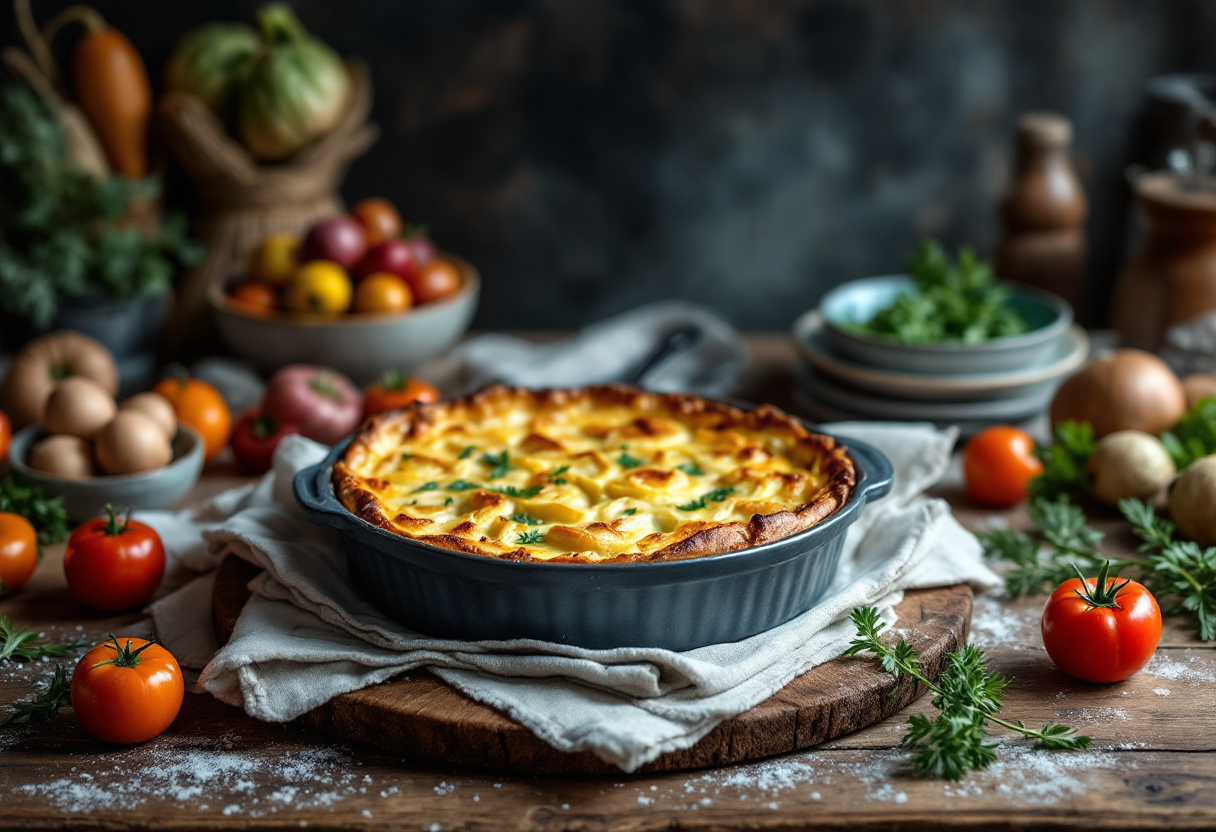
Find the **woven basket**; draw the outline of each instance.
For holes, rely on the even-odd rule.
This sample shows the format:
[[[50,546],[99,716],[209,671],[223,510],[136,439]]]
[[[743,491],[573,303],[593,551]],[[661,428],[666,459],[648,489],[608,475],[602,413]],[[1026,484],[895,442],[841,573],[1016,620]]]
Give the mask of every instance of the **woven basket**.
[[[379,128],[367,121],[371,106],[371,86],[365,66],[350,62],[353,87],[351,106],[334,130],[282,164],[259,164],[243,146],[229,135],[218,118],[196,97],[180,93],[165,94],[158,105],[158,122],[176,159],[197,187],[201,207],[192,233],[207,246],[205,263],[185,274],[177,290],[176,303],[170,327],[175,351],[210,336],[211,324],[207,301],[208,288],[244,270],[252,249],[264,238],[275,233],[303,234],[315,221],[345,210],[337,190],[349,164],[375,142]]]

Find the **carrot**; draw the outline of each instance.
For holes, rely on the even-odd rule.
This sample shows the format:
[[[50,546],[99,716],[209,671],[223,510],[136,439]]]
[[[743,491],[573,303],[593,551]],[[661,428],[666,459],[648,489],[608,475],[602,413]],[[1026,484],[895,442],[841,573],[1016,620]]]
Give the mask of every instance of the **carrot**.
[[[139,178],[147,174],[148,166],[148,138],[152,109],[152,94],[147,71],[140,55],[126,36],[106,24],[100,16],[95,13],[81,17],[88,30],[75,47],[72,65],[74,88],[77,101],[91,123],[113,168],[128,178]]]

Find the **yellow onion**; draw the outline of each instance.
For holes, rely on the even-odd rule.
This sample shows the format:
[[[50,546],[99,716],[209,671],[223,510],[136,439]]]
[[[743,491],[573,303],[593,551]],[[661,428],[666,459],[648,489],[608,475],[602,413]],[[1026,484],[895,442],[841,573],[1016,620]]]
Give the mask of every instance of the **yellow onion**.
[[[334,128],[348,107],[353,87],[349,71],[335,52],[307,32],[289,8],[281,4],[270,4],[259,11],[258,20],[265,46],[241,86],[238,104],[238,129],[242,140],[255,158],[268,161],[284,160]]]

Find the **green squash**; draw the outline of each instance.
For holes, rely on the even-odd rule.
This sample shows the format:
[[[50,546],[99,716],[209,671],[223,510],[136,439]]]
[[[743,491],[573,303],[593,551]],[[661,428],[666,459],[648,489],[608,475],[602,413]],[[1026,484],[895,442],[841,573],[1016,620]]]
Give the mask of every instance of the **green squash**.
[[[168,91],[179,91],[197,96],[211,110],[222,118],[234,90],[248,73],[262,47],[262,40],[254,29],[243,24],[215,23],[196,29],[180,41],[167,64],[165,72],[165,86]]]
[[[240,137],[255,158],[266,161],[285,160],[335,127],[349,106],[353,88],[348,69],[336,53],[306,31],[290,9],[282,4],[271,4],[258,11],[258,21],[262,32],[263,50],[253,63],[238,92],[237,126]]]

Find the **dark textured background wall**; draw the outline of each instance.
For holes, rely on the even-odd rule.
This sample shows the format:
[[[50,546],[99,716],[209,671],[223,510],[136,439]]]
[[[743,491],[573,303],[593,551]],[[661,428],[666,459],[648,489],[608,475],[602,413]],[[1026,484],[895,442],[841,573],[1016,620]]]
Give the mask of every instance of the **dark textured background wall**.
[[[385,194],[411,219],[428,221],[440,245],[465,254],[482,268],[486,285],[479,327],[564,328],[672,295],[707,302],[743,328],[783,328],[831,285],[851,278],[896,270],[922,234],[990,249],[996,230],[993,206],[1009,176],[1011,127],[1019,110],[1048,107],[1069,115],[1075,122],[1078,156],[1092,201],[1093,278],[1099,307],[1122,254],[1127,197],[1122,182],[1141,85],[1157,72],[1216,70],[1216,4],[1175,0],[995,0],[991,2],[866,0],[414,0],[305,0],[293,4],[306,24],[344,54],[368,60],[376,87],[375,117],[384,132],[377,146],[353,167],[343,192],[349,200]],[[255,2],[99,2],[98,7],[140,46],[156,74],[179,34],[209,19],[250,19]],[[41,20],[64,3],[37,3]]]

